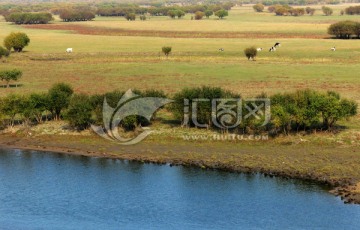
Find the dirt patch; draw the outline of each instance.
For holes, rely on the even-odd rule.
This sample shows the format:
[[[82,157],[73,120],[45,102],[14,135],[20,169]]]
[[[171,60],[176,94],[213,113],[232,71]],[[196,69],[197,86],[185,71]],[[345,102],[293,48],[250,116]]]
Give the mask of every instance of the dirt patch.
[[[60,30],[73,31],[74,33],[88,35],[96,35],[119,36],[134,36],[157,37],[180,38],[295,38],[316,39],[320,39],[329,38],[325,36],[317,34],[306,34],[284,33],[270,33],[248,32],[231,32],[227,31],[223,32],[215,32],[193,31],[171,31],[149,30],[135,30],[121,29],[107,28],[93,27],[78,25],[71,24],[67,25],[47,24],[41,25],[26,25],[22,27],[31,29]]]

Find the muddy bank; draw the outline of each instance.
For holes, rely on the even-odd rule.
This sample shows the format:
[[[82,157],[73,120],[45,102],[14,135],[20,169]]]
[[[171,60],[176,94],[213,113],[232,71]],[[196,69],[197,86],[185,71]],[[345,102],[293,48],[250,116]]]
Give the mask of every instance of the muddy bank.
[[[253,173],[260,173],[270,177],[278,176],[287,179],[296,179],[307,180],[332,186],[331,193],[340,197],[345,203],[360,204],[360,178],[358,169],[360,165],[359,152],[354,148],[347,148],[337,149],[332,146],[324,147],[303,145],[295,146],[284,146],[277,144],[266,144],[254,146],[253,144],[225,144],[207,143],[203,144],[176,142],[144,142],[131,146],[124,146],[93,136],[84,137],[51,135],[38,137],[23,137],[15,135],[4,135],[0,136],[0,148],[7,148],[54,152],[66,154],[138,161],[143,163],[166,164],[173,166],[195,167],[207,170],[218,170],[230,172]]]

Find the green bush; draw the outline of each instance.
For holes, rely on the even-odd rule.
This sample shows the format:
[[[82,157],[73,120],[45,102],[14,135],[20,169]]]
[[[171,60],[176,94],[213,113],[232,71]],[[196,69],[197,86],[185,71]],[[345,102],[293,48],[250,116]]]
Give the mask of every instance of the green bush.
[[[50,13],[12,13],[5,17],[6,21],[15,23],[16,24],[46,24],[54,19]]]
[[[329,7],[324,6],[323,5],[322,10],[325,16],[329,16],[333,14],[333,10]]]
[[[7,36],[4,40],[4,45],[10,52],[12,48],[16,52],[21,52],[25,46],[26,47],[30,43],[30,39],[29,38],[25,33],[19,32],[15,33],[13,32]]]
[[[7,125],[14,126],[15,122],[15,116],[21,113],[22,97],[19,95],[14,94],[10,94],[1,99],[0,113],[6,117],[7,117],[9,121]]]
[[[257,55],[257,49],[254,47],[248,47],[250,48],[246,48],[244,51],[245,56],[249,59],[247,60],[254,60]]]
[[[170,47],[164,46],[166,47],[162,47],[162,52],[166,55],[164,56],[168,57],[172,50],[172,47]]]
[[[330,25],[330,27],[328,29],[328,34],[337,36],[336,37],[336,38],[345,39],[350,39],[352,35],[360,36],[360,23],[352,21],[341,21]]]
[[[61,112],[68,107],[70,100],[71,97],[73,93],[73,90],[71,86],[65,83],[57,83],[59,84],[55,84],[52,88],[51,87],[48,93],[48,101],[47,108],[51,113],[53,117],[55,120],[59,120],[61,117]]]
[[[89,96],[88,96],[84,94],[79,94],[77,95],[73,95],[69,103],[69,105],[66,111],[65,115],[65,119],[69,122],[70,126],[79,130],[82,130],[88,128],[91,122],[92,114],[93,107],[92,106]]]
[[[259,3],[254,5],[253,4],[253,9],[257,12],[263,12],[264,8],[265,8],[263,4]]]
[[[214,14],[212,10],[207,10],[203,13],[205,13],[206,18],[208,18]]]
[[[215,16],[216,16],[220,19],[222,19],[227,16],[228,16],[228,11],[223,9],[222,9],[220,10],[219,10],[215,12]]]
[[[3,57],[8,57],[10,54],[9,50],[6,49],[0,46],[0,59]]]
[[[195,20],[200,20],[204,17],[204,13],[200,11],[196,11],[198,12],[195,12]]]
[[[9,86],[10,81],[18,81],[22,76],[22,71],[15,69],[11,70],[8,70],[0,71],[0,79],[1,81],[5,81],[6,83],[7,88],[9,88],[10,84]]]
[[[136,19],[136,14],[132,13],[130,13],[125,16],[126,20],[131,21],[135,21]]]
[[[170,111],[172,112],[176,120],[180,122],[184,122],[184,100],[187,99],[191,101],[194,99],[205,98],[203,99],[208,99],[211,101],[204,102],[198,102],[197,109],[197,121],[201,124],[205,124],[209,127],[213,127],[212,120],[212,115],[211,102],[212,99],[227,98],[240,98],[240,95],[235,94],[229,91],[224,90],[218,87],[212,87],[202,86],[204,87],[192,88],[186,88],[175,94],[173,98],[174,102],[169,106]],[[192,116],[192,111],[190,107],[189,116],[191,118]],[[195,126],[191,119],[190,120],[190,126]]]

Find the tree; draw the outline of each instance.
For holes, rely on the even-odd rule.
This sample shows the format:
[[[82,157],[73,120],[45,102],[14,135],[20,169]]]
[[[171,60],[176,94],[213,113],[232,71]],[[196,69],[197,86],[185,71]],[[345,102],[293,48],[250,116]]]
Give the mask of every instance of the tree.
[[[73,90],[71,86],[65,83],[59,83],[57,84],[56,84],[49,90],[48,95],[48,101],[47,108],[52,114],[55,120],[59,120],[61,115],[61,112],[68,107],[70,99],[73,93]]]
[[[200,11],[196,11],[198,12],[195,12],[195,20],[201,20],[203,18],[204,14],[204,13]]]
[[[125,16],[126,20],[131,21],[135,21],[136,17],[136,15],[134,13],[130,13]]]
[[[181,10],[176,10],[176,15],[179,19],[183,17],[184,15],[185,17],[185,12]]]
[[[48,99],[48,95],[44,93],[31,93],[28,98],[28,102],[26,108],[30,110],[31,112],[31,116],[33,116],[37,122],[38,123],[42,123],[43,115],[44,113],[47,109]]]
[[[170,18],[175,18],[176,16],[176,10],[169,10],[167,14]]]
[[[140,17],[139,17],[141,21],[144,21],[148,18],[144,15],[140,15]]]
[[[162,51],[165,55],[167,58],[168,56],[171,52],[172,51],[172,47],[162,47]]]
[[[30,40],[29,38],[25,33],[19,32],[15,33],[13,32],[7,36],[4,40],[4,45],[10,52],[12,48],[16,52],[21,52],[25,46],[26,47],[30,42]]]
[[[78,95],[74,95],[71,99],[65,117],[68,121],[71,127],[81,130],[85,129],[90,125],[91,121],[92,113],[92,108],[93,110],[91,103],[89,96],[88,96],[84,94],[80,94]]]
[[[20,107],[22,99],[19,95],[13,94],[11,94],[2,99],[1,108],[0,106],[1,112],[1,114],[3,114],[9,118],[9,124],[10,126],[14,126],[15,120],[16,115],[20,113],[21,111],[21,107]]]
[[[8,57],[10,54],[10,52],[6,49],[0,46],[0,59],[3,57]]]
[[[223,9],[215,12],[215,16],[216,16],[220,19],[222,19],[227,16],[228,16],[228,11],[227,11]]]
[[[257,49],[254,47],[249,47],[248,49],[247,47],[244,51],[245,56],[249,59],[247,60],[254,60],[257,54]]]
[[[11,70],[5,70],[0,72],[0,80],[5,81],[6,83],[7,88],[9,88],[10,84],[9,86],[10,81],[18,81],[22,76],[22,71],[15,69]]]
[[[257,12],[263,12],[264,9],[264,5],[260,3],[253,5],[253,9]]]
[[[338,38],[345,39],[350,39],[351,37],[351,35],[359,35],[357,29],[357,27],[358,29],[360,24],[358,22],[350,21],[341,21],[330,25],[330,27],[328,29],[328,34],[333,35],[334,35]]]
[[[330,7],[323,6],[322,9],[322,10],[324,14],[324,15],[328,16],[332,15],[333,11]]]
[[[205,13],[206,18],[208,18],[213,15],[213,11],[211,10],[206,10]]]

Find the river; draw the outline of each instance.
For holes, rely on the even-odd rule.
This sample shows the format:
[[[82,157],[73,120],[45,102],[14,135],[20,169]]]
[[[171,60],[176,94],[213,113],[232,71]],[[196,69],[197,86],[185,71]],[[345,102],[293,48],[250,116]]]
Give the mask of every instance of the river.
[[[270,178],[259,175],[251,175],[204,170],[192,168],[151,165],[118,160],[85,157],[43,152],[15,150],[0,150],[0,229],[202,229],[360,229],[360,205],[346,205],[338,198],[328,193],[327,188],[313,183],[296,180],[287,180],[279,178]]]

